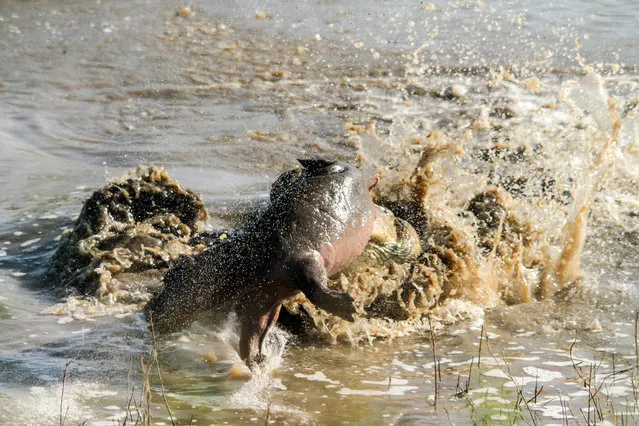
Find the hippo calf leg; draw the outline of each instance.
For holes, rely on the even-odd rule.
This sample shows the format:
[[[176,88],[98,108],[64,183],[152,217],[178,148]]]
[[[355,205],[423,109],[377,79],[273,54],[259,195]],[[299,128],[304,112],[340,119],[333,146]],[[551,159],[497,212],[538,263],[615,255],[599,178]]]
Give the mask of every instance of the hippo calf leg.
[[[270,329],[277,321],[282,304],[281,301],[268,311],[258,310],[246,314],[242,317],[241,324],[239,348],[239,353],[242,360],[244,360],[248,367],[252,369],[257,365],[264,361],[265,357],[262,353],[262,346],[267,335]]]
[[[258,287],[258,289],[247,294],[246,299],[252,301],[239,306],[240,331],[239,354],[242,360],[252,369],[266,359],[262,352],[262,346],[270,329],[277,321],[283,301],[299,293],[299,289],[295,287],[285,274],[278,274],[274,281],[267,281]]]
[[[320,308],[330,313],[348,321],[353,322],[356,309],[353,303],[354,299],[348,293],[332,290],[327,287],[327,275],[323,259],[317,251],[313,253],[297,259],[289,264],[294,279],[301,290],[311,303]]]
[[[308,299],[316,306],[349,321],[354,321],[355,308],[353,304],[353,298],[347,293],[332,290],[327,287],[327,276],[322,257],[316,252],[309,255],[295,258],[285,263],[281,270],[282,275],[278,277],[277,285],[271,284],[263,287],[271,289],[278,289],[273,293],[256,293],[255,299],[262,299],[254,305],[245,307],[241,317],[239,352],[240,356],[250,368],[262,362],[265,357],[262,353],[262,346],[268,332],[277,321],[283,301],[295,295],[301,290]]]

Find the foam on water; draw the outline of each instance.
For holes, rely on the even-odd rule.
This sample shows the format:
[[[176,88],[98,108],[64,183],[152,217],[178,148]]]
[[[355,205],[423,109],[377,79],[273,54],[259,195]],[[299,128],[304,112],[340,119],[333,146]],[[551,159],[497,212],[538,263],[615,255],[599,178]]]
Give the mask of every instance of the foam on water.
[[[406,392],[418,389],[418,386],[403,386],[395,385],[397,386],[390,385],[387,390],[371,389],[356,389],[344,388],[340,389],[337,393],[341,395],[358,396],[403,396]]]
[[[340,384],[340,382],[336,380],[332,380],[326,376],[323,372],[318,371],[312,374],[295,373],[294,376],[299,378],[303,378],[307,380],[314,381],[325,382],[336,385]]]
[[[0,421],[7,424],[59,424],[61,420],[60,413],[64,424],[75,423],[81,423],[87,421],[91,424],[96,420],[105,415],[105,411],[114,411],[113,406],[99,406],[99,402],[105,398],[118,399],[118,392],[106,389],[102,383],[92,382],[73,381],[65,383],[64,390],[61,383],[44,386],[33,386],[25,391],[5,388],[0,390],[0,394],[9,395],[7,403],[16,409],[10,411],[0,410]],[[124,411],[119,407],[115,407],[119,413],[114,413],[107,416],[120,421],[124,420]],[[120,400],[126,404],[124,395]]]

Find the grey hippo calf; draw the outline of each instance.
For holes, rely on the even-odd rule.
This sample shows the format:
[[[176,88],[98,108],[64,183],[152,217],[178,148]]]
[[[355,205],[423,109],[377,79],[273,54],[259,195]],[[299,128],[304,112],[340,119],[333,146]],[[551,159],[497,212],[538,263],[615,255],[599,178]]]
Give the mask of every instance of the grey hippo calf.
[[[327,279],[357,258],[364,249],[372,232],[377,209],[372,201],[368,185],[355,167],[344,163],[314,159],[299,160],[303,167],[283,173],[273,185],[270,206],[247,227],[199,254],[182,258],[164,277],[164,289],[146,305],[146,319],[151,319],[155,329],[161,333],[175,331],[187,326],[203,313],[229,303],[237,303],[240,322],[239,356],[252,368],[264,360],[262,344],[269,330],[277,320],[283,301],[301,292],[316,306],[349,321],[354,321],[355,306],[349,294],[327,288]]]

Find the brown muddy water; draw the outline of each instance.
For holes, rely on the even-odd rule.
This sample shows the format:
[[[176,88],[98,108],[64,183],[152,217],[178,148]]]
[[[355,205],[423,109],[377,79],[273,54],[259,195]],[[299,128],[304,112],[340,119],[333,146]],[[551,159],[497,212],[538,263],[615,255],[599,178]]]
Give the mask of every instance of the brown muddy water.
[[[502,2],[292,2],[281,0],[254,5],[247,2],[191,3],[188,7],[170,2],[1,1],[0,6],[0,329],[0,424],[131,424],[144,419],[153,424],[514,424],[636,424],[639,418],[635,316],[639,303],[639,208],[638,7],[634,1]],[[418,315],[403,321],[359,319],[351,328],[332,323],[309,341],[275,329],[266,347],[272,358],[265,370],[248,377],[236,356],[235,318],[201,324],[157,342],[157,363],[153,363],[153,342],[137,306],[76,297],[60,300],[38,280],[44,267],[91,192],[140,164],[162,165],[181,185],[200,192],[210,214],[210,228],[231,227],[237,214],[266,199],[271,182],[300,157],[342,158],[380,176],[380,197],[396,207],[408,204],[406,184],[421,179],[420,201],[433,220],[465,241],[465,264],[453,273],[459,289],[430,313],[431,322]],[[466,210],[473,195],[496,186],[507,199],[510,213],[532,227],[527,248],[509,257],[498,250],[482,250],[478,227]]]

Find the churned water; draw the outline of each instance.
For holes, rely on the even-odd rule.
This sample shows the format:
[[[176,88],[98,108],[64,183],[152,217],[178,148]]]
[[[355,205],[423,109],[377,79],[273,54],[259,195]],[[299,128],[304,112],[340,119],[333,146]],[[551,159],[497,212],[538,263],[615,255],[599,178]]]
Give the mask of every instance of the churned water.
[[[95,1],[3,1],[0,8],[0,424],[121,424],[149,418],[152,424],[342,424],[596,424],[636,424],[639,417],[635,317],[639,302],[639,48],[639,3],[630,0],[590,1],[291,1],[191,3]],[[497,186],[508,197],[511,211],[535,229],[534,249],[553,264],[547,279],[516,263],[497,265],[494,254],[473,253],[464,289],[433,313],[434,341],[425,322],[358,322],[349,329],[334,329],[308,343],[277,329],[269,338],[270,363],[250,378],[237,358],[234,317],[214,325],[198,325],[157,344],[157,359],[146,324],[135,307],[80,298],[58,300],[37,278],[90,193],[139,164],[159,164],[184,186],[200,192],[212,216],[211,227],[230,226],[233,212],[253,200],[264,199],[275,176],[294,166],[296,157],[344,158],[379,174],[382,192],[411,174],[418,164],[426,165],[430,184],[426,200],[433,215],[466,235],[471,227],[462,213],[475,193]],[[537,285],[547,298],[531,297]]]

